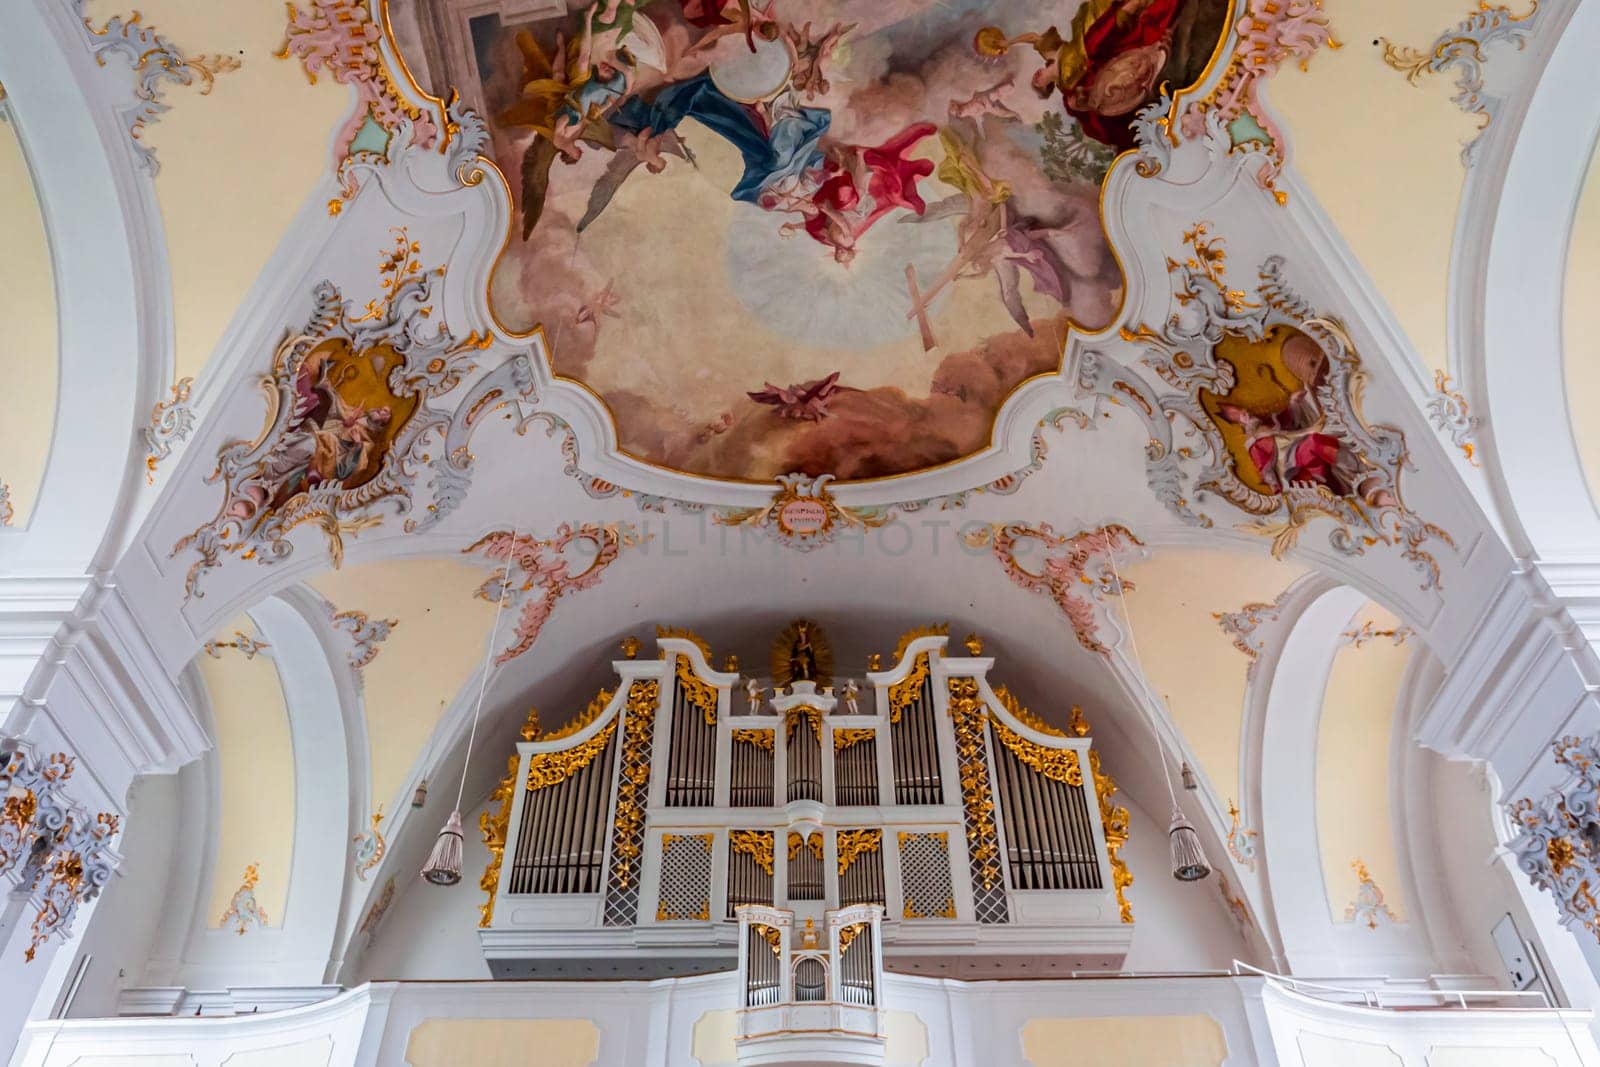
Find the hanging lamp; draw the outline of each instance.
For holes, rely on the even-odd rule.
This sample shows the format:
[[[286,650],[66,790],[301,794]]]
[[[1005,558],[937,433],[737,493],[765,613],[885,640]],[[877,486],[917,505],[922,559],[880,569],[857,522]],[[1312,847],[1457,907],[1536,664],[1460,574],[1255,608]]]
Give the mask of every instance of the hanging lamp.
[[[498,644],[498,631],[511,581],[511,566],[517,540],[517,529],[513,527],[501,580],[495,615],[486,649],[463,768],[455,806],[436,839],[429,857],[421,871],[421,877],[431,884],[445,886],[458,884],[462,878],[463,836],[461,806],[494,650]]]
[[[1148,724],[1155,741],[1172,808],[1169,830],[1169,841],[1174,879],[1186,882],[1201,881],[1213,870],[1206,858],[1198,834],[1188,820],[1178,800],[1165,747],[1152,715]],[[1108,549],[1108,556],[1134,661],[1142,683],[1146,683],[1147,677],[1131,619],[1126,604],[1123,582],[1117,569],[1114,550]]]

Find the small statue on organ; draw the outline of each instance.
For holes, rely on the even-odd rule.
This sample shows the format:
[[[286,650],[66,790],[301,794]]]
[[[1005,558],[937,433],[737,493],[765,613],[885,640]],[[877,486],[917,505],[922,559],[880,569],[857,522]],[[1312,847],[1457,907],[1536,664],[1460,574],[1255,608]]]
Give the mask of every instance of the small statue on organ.
[[[843,702],[845,706],[845,713],[849,715],[856,715],[860,714],[858,703],[859,687],[855,680],[851,679],[845,682],[842,691]]]
[[[755,678],[750,678],[745,681],[750,713],[759,714],[764,698],[764,690]]]

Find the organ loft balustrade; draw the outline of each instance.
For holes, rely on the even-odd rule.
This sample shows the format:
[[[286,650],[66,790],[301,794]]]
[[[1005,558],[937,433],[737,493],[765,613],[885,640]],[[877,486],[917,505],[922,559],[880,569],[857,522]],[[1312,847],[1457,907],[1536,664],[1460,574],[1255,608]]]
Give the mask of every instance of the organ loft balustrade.
[[[1052,962],[1059,968],[1118,967],[1132,938],[1132,914],[1122,893],[1131,879],[1117,852],[1127,839],[1127,820],[1076,708],[1068,732],[1050,728],[989,679],[992,663],[974,641],[957,656],[941,628],[905,634],[885,670],[876,661],[855,678],[836,674],[826,636],[815,623],[796,621],[777,637],[769,672],[716,671],[704,641],[682,631],[658,631],[656,659],[624,658],[612,664],[618,680],[566,726],[544,738],[526,730],[483,827],[492,854],[480,941],[492,970],[499,978],[588,973],[660,976],[737,968],[756,975],[748,929],[798,930],[765,991],[783,1004],[804,1004],[816,989],[826,1003],[872,1008],[877,969],[944,974],[1027,975]],[[815,968],[789,964],[806,930],[827,934],[862,907],[870,910],[869,964],[864,985],[850,978],[850,957],[828,940]]]

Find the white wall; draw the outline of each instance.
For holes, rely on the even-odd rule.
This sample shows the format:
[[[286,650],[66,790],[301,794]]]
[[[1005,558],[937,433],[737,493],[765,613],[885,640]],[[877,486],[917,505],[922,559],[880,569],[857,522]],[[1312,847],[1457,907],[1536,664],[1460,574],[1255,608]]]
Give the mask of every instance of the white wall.
[[[896,975],[886,981],[885,1006],[896,1015],[888,1067],[1026,1067],[1021,1033],[1030,1021],[1209,1016],[1226,1045],[1222,1060],[1183,1056],[1180,1062],[1215,1067],[1325,1067],[1328,1047],[1342,1051],[1341,1067],[1390,1064],[1400,1067],[1509,1067],[1531,1062],[1550,1067],[1594,1067],[1600,1060],[1581,1013],[1385,1012],[1331,1005],[1290,994],[1252,978],[1171,978],[967,983]],[[134,1062],[150,1067],[293,1063],[298,1067],[362,1067],[404,1064],[412,1031],[428,1019],[480,1020],[471,1030],[475,1045],[494,1045],[496,1021],[545,1019],[599,1032],[593,1067],[723,1067],[727,1041],[708,1041],[695,1024],[728,1011],[736,1000],[732,974],[650,982],[373,983],[314,1006],[271,1014],[212,1019],[108,1020],[33,1023],[25,1032],[12,1067],[103,1067]],[[1108,1064],[1106,1049],[1083,1049],[1073,1063]],[[539,1063],[537,1050],[519,1049],[513,1059],[494,1057],[493,1062]],[[1170,1067],[1178,1050],[1169,1050],[1167,1059],[1140,1058],[1138,1067]]]

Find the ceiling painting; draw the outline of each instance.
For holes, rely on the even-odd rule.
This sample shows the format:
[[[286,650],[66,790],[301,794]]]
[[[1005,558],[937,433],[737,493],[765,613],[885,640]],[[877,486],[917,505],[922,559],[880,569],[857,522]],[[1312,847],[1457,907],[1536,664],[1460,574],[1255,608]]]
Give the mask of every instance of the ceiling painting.
[[[5,375],[5,401],[0,406],[6,429],[0,436],[0,527],[26,527],[43,478],[53,431],[59,368],[56,300],[50,248],[29,168],[15,126],[8,119],[4,90],[0,88],[0,232],[5,234],[7,252],[0,260],[0,306],[5,312],[6,331],[0,342],[0,365]]]
[[[905,0],[754,5],[706,0],[605,0],[518,22],[447,0],[411,0],[393,5],[401,41],[419,21],[452,26],[453,46],[410,49],[434,86],[456,85],[490,123],[490,153],[512,184],[513,230],[491,282],[491,307],[512,332],[544,327],[555,372],[597,393],[615,423],[621,451],[653,465],[720,479],[766,481],[789,471],[849,480],[895,476],[956,461],[988,446],[997,410],[1024,380],[1058,371],[1069,322],[1094,331],[1110,325],[1121,303],[1122,274],[1099,221],[1099,183],[1116,152],[1134,146],[1132,118],[1163,86],[1187,87],[1204,73],[1228,26],[1226,0],[1103,0],[1048,6],[1029,0],[930,6]]]

